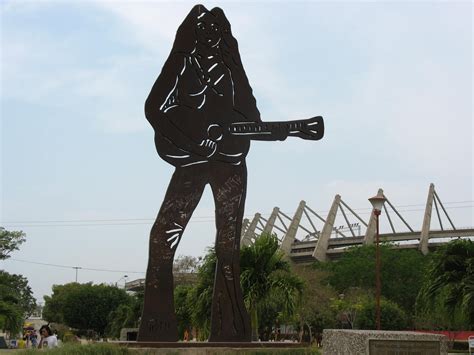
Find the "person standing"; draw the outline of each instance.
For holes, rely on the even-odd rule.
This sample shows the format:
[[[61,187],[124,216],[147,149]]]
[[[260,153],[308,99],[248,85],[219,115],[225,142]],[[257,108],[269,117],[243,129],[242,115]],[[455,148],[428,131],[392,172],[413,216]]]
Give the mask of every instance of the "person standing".
[[[47,325],[43,325],[40,329],[40,335],[41,337],[38,348],[53,348],[58,346],[58,342],[57,338],[53,333],[49,326]]]

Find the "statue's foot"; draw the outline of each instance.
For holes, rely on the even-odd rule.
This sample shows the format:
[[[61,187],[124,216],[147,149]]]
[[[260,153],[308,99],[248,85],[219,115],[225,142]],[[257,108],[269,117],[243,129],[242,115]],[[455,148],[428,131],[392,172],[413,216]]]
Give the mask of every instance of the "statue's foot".
[[[177,321],[175,315],[152,315],[150,316],[145,316],[141,321],[139,330],[137,338],[137,341],[142,342],[174,342],[178,341]]]

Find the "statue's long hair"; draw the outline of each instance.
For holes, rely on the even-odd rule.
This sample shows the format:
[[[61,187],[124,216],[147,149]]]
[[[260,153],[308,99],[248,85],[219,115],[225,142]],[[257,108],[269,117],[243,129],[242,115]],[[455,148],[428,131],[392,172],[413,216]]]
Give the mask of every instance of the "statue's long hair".
[[[233,36],[231,30],[231,26],[222,9],[216,7],[209,11],[202,5],[195,5],[178,28],[172,50],[170,56],[178,53],[188,55],[194,50],[197,42],[196,31],[199,16],[205,13],[209,13],[214,16],[220,27],[221,35],[221,41],[219,45],[220,52],[224,51],[230,55],[222,55],[224,62],[231,72],[232,78],[234,82],[234,109],[242,114],[250,121],[260,121],[260,116],[252,90],[244,70],[239,53],[237,40]],[[231,70],[236,67],[240,70]],[[227,62],[231,59],[232,63]]]

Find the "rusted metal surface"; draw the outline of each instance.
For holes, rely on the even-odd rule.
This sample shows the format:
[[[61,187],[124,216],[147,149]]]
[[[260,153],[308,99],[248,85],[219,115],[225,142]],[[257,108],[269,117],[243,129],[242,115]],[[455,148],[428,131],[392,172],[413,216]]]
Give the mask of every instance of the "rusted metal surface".
[[[211,333],[209,341],[218,342],[247,342],[251,340],[250,320],[244,305],[240,281],[239,250],[247,182],[245,158],[249,150],[251,140],[285,140],[289,135],[312,140],[321,139],[324,133],[322,116],[304,120],[283,122],[262,122],[258,108],[241,61],[236,39],[232,36],[230,24],[220,8],[215,8],[210,11],[198,4],[190,12],[178,29],[172,50],[145,103],[145,115],[154,129],[156,149],[161,158],[176,167],[160,210],[151,231],[149,247],[149,259],[146,276],[144,308],[137,341],[178,341],[176,317],[174,311],[172,266],[175,252],[188,222],[202,195],[204,189],[207,184],[211,186],[216,208],[216,245],[217,262],[211,314]]]

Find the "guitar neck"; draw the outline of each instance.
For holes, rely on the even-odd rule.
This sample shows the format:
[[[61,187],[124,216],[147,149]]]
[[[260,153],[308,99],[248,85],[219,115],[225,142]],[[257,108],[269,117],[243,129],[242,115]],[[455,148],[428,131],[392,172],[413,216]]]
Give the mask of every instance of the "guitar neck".
[[[283,127],[289,132],[293,129],[297,129],[295,125],[289,123],[283,122],[264,122],[260,123],[252,122],[241,122],[237,123],[232,123],[229,128],[229,132],[233,135],[268,135],[272,134],[272,130]]]
[[[307,128],[308,124],[312,124],[312,129],[316,129],[319,123],[319,129],[323,129],[323,122],[321,117],[316,117],[309,119],[274,122],[239,122],[230,124],[228,129],[230,134],[236,136],[245,136],[256,139],[267,139],[271,140],[274,130],[283,130],[287,132],[288,136],[292,136],[301,137],[300,133]]]

